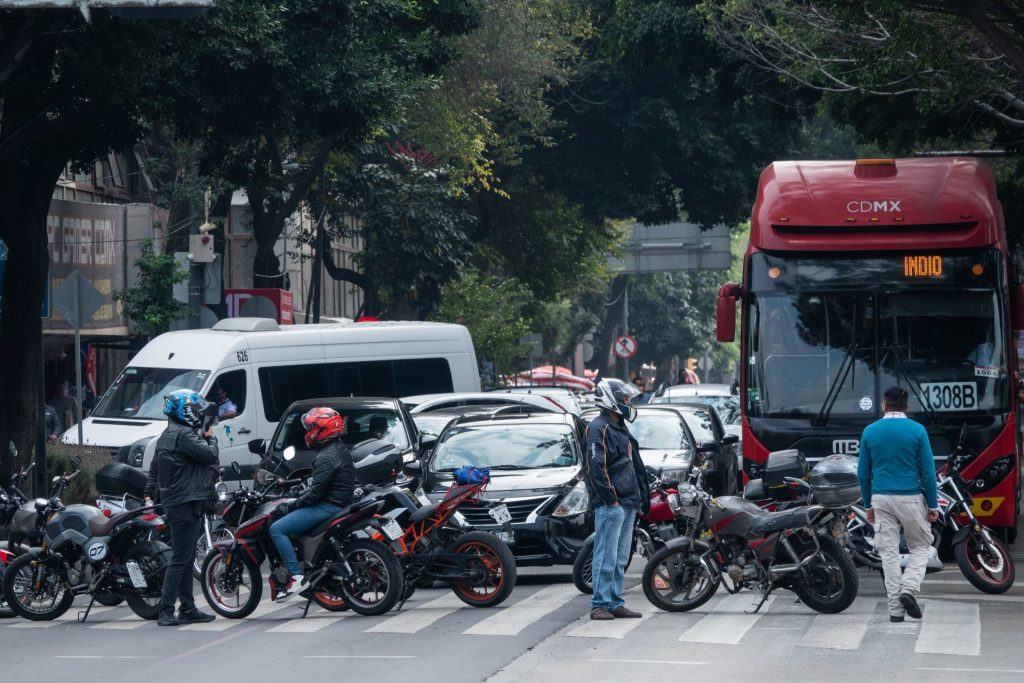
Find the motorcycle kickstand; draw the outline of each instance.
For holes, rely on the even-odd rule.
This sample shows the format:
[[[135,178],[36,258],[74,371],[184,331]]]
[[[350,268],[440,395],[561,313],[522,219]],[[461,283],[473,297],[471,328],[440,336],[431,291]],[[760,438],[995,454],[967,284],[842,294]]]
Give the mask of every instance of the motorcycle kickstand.
[[[84,623],[87,619],[93,605],[95,601],[95,593],[91,593],[91,598],[86,608],[84,613],[80,613],[77,618],[78,623]]]
[[[746,614],[757,614],[759,611],[767,601],[772,589],[769,587],[762,595],[760,600],[753,610],[753,611],[745,611]]]

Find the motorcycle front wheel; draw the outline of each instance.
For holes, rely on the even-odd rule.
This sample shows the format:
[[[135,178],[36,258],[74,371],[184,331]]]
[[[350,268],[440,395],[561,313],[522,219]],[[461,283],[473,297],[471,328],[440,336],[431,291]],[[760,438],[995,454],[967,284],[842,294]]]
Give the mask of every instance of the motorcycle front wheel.
[[[216,613],[229,619],[241,619],[252,613],[258,605],[262,597],[263,585],[259,566],[241,551],[232,554],[230,566],[226,560],[226,555],[223,550],[215,549],[206,555],[202,570],[202,589],[207,602]]]
[[[961,571],[971,584],[983,592],[991,594],[1000,594],[1009,590],[1013,585],[1015,578],[1014,564],[1005,546],[992,535],[991,540],[991,551],[987,548],[983,537],[978,534],[972,533],[954,546],[955,559]]]
[[[858,575],[852,559],[833,538],[819,537],[820,549],[817,557],[800,570],[798,581],[793,588],[804,604],[820,613],[830,614],[842,612],[852,604],[858,594],[859,584]]]
[[[592,568],[593,554],[593,544],[588,544],[579,552],[573,565],[573,570],[572,574],[573,582],[576,587],[582,594],[593,594]]]
[[[3,593],[8,599],[8,605],[18,616],[35,621],[48,621],[60,617],[70,608],[74,598],[73,593],[59,573],[47,562],[35,562],[33,556],[25,554],[18,557],[12,561],[5,571],[3,581]]]
[[[660,609],[671,612],[683,612],[692,610],[706,603],[716,592],[721,581],[719,576],[712,573],[701,559],[699,554],[691,552],[688,545],[679,547],[665,547],[655,552],[649,560],[643,572],[642,584],[645,595],[652,604]]]
[[[171,560],[172,550],[167,544],[157,541],[135,543],[124,555],[124,562],[136,562],[146,580],[148,587],[137,592],[127,592],[123,595],[129,607],[137,616],[147,620],[155,620],[159,615],[164,575]]]
[[[506,544],[491,533],[478,531],[464,534],[457,538],[453,546],[453,554],[472,556],[472,560],[467,564],[467,569],[472,575],[464,579],[452,581],[451,586],[454,593],[465,603],[475,607],[490,607],[500,604],[510,595],[516,583],[517,573],[514,556]]]
[[[196,553],[193,561],[192,568],[193,575],[196,580],[202,580],[202,567],[206,556],[216,542],[223,541],[228,541],[233,539],[233,533],[222,521],[210,529],[210,539],[204,531],[199,536],[196,542]]]
[[[404,587],[404,575],[398,559],[389,548],[378,542],[360,539],[343,544],[344,558],[353,573],[339,582],[347,604],[354,612],[370,616],[383,614],[389,611],[396,605],[402,594]],[[344,562],[337,561],[336,566],[344,566]]]

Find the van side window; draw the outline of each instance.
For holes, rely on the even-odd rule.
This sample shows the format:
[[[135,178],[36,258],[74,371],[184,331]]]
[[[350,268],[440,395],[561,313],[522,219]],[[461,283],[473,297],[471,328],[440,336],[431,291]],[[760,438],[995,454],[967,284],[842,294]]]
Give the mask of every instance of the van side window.
[[[219,413],[223,419],[228,419],[244,412],[246,405],[247,384],[245,370],[234,370],[222,374],[216,378],[212,387],[205,398],[210,402],[218,405]],[[222,388],[224,393],[220,393]],[[224,418],[227,414],[229,418]]]
[[[308,365],[294,365],[259,368],[258,375],[265,416],[268,422],[277,422],[289,405],[296,401],[308,398],[330,396],[326,367],[322,364],[310,364]]]
[[[447,393],[453,391],[452,375],[448,360],[443,358],[424,358],[424,359],[393,360],[396,389],[395,397],[408,396],[436,393]]]
[[[334,395],[341,396],[375,396],[396,398],[392,361],[365,361],[354,363],[341,363],[331,364],[332,372],[335,385]]]

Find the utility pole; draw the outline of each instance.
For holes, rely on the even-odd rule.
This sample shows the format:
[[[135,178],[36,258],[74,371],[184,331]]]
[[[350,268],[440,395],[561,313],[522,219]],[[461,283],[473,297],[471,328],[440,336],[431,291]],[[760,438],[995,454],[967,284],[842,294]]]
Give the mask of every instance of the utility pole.
[[[622,335],[629,335],[629,298],[628,294],[629,276],[624,274],[623,302]],[[628,381],[629,375],[629,358],[622,358],[622,372],[621,377],[623,381]]]
[[[189,253],[188,318],[188,329],[200,329],[200,311],[202,299],[202,277],[203,269],[202,265],[196,262],[190,248]],[[196,202],[194,196],[189,201],[189,223],[190,235],[200,235],[196,209]],[[198,172],[197,162],[193,161],[190,166],[191,182],[194,190],[198,190],[196,183]]]
[[[322,296],[323,262],[323,252],[326,243],[324,222],[326,217],[326,159],[322,164],[320,178],[320,215],[317,220],[316,231],[316,244],[314,257],[313,288],[313,323],[316,324],[320,322]]]

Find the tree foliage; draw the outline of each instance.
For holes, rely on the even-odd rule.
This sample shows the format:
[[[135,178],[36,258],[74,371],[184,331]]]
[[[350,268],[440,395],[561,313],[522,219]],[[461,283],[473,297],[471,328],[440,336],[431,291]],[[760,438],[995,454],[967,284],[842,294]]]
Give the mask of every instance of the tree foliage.
[[[139,272],[138,282],[135,286],[113,293],[113,298],[122,304],[125,312],[138,333],[151,337],[167,331],[171,323],[183,317],[187,312],[187,306],[173,299],[173,285],[186,281],[189,276],[188,272],[180,268],[173,256],[164,254],[156,254],[152,240],[143,240],[140,244],[140,256],[134,263]]]
[[[522,284],[513,278],[499,278],[470,270],[450,281],[444,287],[440,305],[434,314],[434,319],[458,323],[466,326],[470,332],[473,340],[478,362],[490,361],[494,363],[496,374],[507,374],[515,370],[514,361],[525,353],[526,348],[519,344],[519,339],[530,332],[530,326],[523,314],[524,304],[529,297],[529,292]]]

